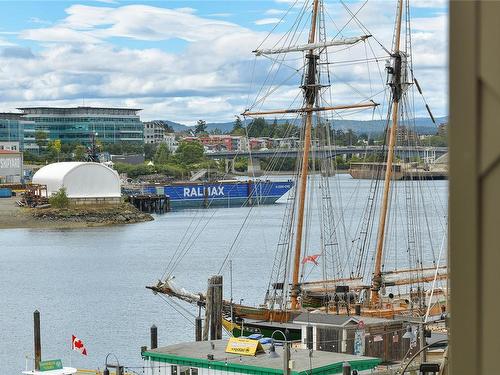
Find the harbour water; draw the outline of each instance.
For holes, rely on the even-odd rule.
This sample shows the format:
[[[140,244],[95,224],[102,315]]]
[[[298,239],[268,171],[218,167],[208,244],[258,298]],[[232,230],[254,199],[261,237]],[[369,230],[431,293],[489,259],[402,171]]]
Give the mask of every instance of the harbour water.
[[[238,302],[243,298],[245,304],[257,304],[262,301],[269,278],[276,244],[285,207],[283,198],[278,204],[253,208],[247,207],[242,208],[176,211],[157,217],[155,221],[131,225],[70,230],[9,229],[0,231],[0,317],[2,324],[0,335],[0,366],[2,374],[18,374],[25,367],[25,354],[32,358],[33,346],[32,312],[36,309],[41,310],[42,330],[42,359],[61,358],[66,365],[82,368],[102,368],[106,355],[112,351],[125,366],[138,367],[135,372],[142,373],[140,351],[142,345],[149,345],[149,327],[153,324],[157,325],[160,345],[194,339],[194,307],[184,311],[180,307],[152,294],[145,286],[156,282],[172,259],[176,248],[183,238],[192,238],[193,244],[174,270],[177,283],[194,291],[203,291],[206,287],[207,278],[218,271],[230,249],[236,234],[244,222],[246,228],[235,244],[232,259],[234,300]],[[426,222],[430,223],[433,252],[438,250],[444,231],[447,196],[447,181],[409,182],[423,186],[422,193],[429,207],[426,214]],[[332,187],[342,182],[342,203],[350,209],[342,214],[345,226],[353,227],[360,221],[371,181],[351,179],[347,174],[330,178]],[[82,339],[88,349],[88,358],[70,350],[72,334]],[[229,292],[229,271],[224,267],[226,298]],[[401,255],[407,250],[401,247]]]

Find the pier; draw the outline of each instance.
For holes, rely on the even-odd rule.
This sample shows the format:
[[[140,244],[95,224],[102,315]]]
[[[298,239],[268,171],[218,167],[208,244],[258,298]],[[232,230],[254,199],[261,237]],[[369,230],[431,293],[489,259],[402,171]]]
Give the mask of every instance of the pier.
[[[128,196],[127,201],[129,202],[142,212],[155,213],[161,214],[170,211],[170,197],[164,194],[148,194],[146,195],[142,194],[140,195],[132,195]]]

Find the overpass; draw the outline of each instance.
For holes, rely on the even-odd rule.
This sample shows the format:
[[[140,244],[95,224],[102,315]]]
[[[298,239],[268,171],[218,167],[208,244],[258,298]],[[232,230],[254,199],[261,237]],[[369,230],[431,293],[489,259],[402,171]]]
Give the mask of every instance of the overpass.
[[[232,169],[234,164],[233,162],[235,157],[250,157],[249,172],[259,173],[260,169],[260,164],[259,159],[272,157],[285,158],[296,158],[298,154],[302,154],[302,149],[296,148],[276,148],[272,149],[247,151],[218,151],[206,153],[205,156],[212,159],[226,159],[226,170]],[[342,156],[347,157],[369,155],[379,153],[383,151],[383,146],[326,146],[320,148],[316,147],[312,147],[310,155],[320,159],[326,159],[338,156]],[[432,161],[448,152],[448,147],[401,146],[395,147],[395,154],[399,157],[405,159],[416,157],[421,157]]]

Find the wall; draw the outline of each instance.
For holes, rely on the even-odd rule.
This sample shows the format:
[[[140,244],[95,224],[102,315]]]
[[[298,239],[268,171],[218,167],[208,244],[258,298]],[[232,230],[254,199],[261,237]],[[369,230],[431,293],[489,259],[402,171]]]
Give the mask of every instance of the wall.
[[[0,183],[20,183],[23,175],[23,161],[21,153],[0,153]]]
[[[500,312],[500,303],[497,296],[500,283],[500,196],[500,69],[500,1],[450,1],[450,8],[450,236],[449,251],[451,282],[451,374],[499,374],[500,330],[498,319]]]

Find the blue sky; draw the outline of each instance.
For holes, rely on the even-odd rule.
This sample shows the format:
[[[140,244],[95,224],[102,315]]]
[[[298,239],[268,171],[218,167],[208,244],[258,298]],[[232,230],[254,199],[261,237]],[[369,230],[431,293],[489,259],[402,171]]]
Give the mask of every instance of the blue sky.
[[[0,1],[0,111],[13,111],[17,106],[38,105],[83,105],[131,106],[143,108],[143,119],[167,119],[191,124],[200,118],[209,121],[229,121],[246,108],[271,67],[269,62],[256,62],[251,52],[276,25],[275,33],[267,42],[273,43],[290,28],[300,9],[294,0],[256,1],[138,1],[103,0],[99,1]],[[417,0],[412,2],[413,34],[415,73],[424,89],[427,100],[437,116],[447,115],[447,9],[444,0]],[[379,41],[390,48],[395,1],[383,0],[368,1],[346,0],[341,5],[340,0],[325,1],[329,24],[337,26],[346,20],[346,7],[354,11],[359,10],[358,18]],[[339,68],[336,72],[335,96],[339,101],[358,100],[353,93],[383,88],[383,82],[372,82],[377,70],[375,66],[370,70]],[[275,106],[284,106],[297,95],[295,79],[278,89],[271,103]],[[364,55],[365,50],[338,53],[346,59]],[[423,114],[422,105],[416,104],[417,115]],[[278,23],[288,9],[290,14]],[[367,73],[371,80],[368,84]]]

